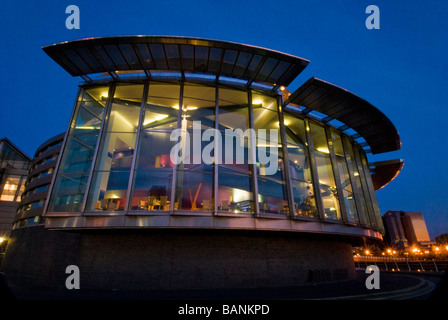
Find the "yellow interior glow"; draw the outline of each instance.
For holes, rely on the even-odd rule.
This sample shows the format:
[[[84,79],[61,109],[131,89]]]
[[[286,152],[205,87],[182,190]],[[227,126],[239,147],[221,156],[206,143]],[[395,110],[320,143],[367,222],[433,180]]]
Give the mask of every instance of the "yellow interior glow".
[[[160,115],[156,115],[150,119],[144,121],[143,125],[146,126],[146,125],[156,121],[158,121],[168,117],[168,115],[164,114],[158,114]]]
[[[328,149],[328,148],[323,147],[319,147],[318,149],[317,147],[317,151],[328,154],[330,153]]]

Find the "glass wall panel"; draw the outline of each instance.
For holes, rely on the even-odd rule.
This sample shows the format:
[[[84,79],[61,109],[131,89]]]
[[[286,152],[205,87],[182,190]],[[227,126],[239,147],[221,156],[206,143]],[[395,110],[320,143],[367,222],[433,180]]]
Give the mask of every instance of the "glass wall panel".
[[[109,87],[103,86],[101,87],[86,88],[81,90],[70,127],[65,146],[62,155],[59,167],[58,175],[55,180],[47,212],[75,212],[81,210],[81,206],[86,188],[89,173],[94,155],[104,113]]]
[[[150,83],[146,107],[142,126],[142,130],[175,129],[177,125],[179,110],[179,93],[180,87],[179,85],[158,83]]]
[[[345,206],[347,213],[347,217],[350,222],[359,222],[352,184],[350,178],[342,142],[340,135],[331,130],[331,138],[336,158],[339,176],[340,181],[342,189],[342,195]]]
[[[367,221],[370,226],[376,228],[377,226],[374,209],[372,201],[375,201],[371,197],[362,162],[361,154],[362,152],[357,147],[353,147],[354,155],[357,171],[354,172],[354,175],[359,177],[361,182],[362,189],[365,200],[366,198],[367,216]],[[370,176],[370,171],[368,173]]]
[[[129,177],[135,151],[136,134],[140,115],[143,85],[119,85],[116,87],[101,139],[101,144],[97,155],[95,167],[89,191],[89,195],[86,207],[86,211],[107,211],[124,210],[126,205]]]
[[[170,134],[177,126],[179,111],[179,98],[180,86],[175,84],[170,84],[151,82],[149,86],[147,102],[145,107],[143,120],[140,133],[137,157],[135,167],[130,208],[132,210],[157,211],[170,211],[171,194],[174,164],[171,160],[170,153],[177,141],[170,141]]]
[[[341,220],[341,213],[338,198],[337,188],[335,182],[328,144],[324,127],[323,127],[312,122],[310,122],[310,128],[314,146],[314,151],[313,149],[318,174],[320,190],[323,202],[324,218],[332,220]]]
[[[284,214],[289,213],[289,210],[284,171],[283,151],[281,145],[278,111],[277,106],[277,99],[264,95],[253,92],[252,97],[254,124],[254,128],[257,135],[257,146],[256,150],[257,164],[258,197],[260,213],[267,213]],[[265,130],[265,136],[261,136],[261,130]]]
[[[355,155],[353,146],[351,142],[346,137],[346,144],[351,161],[352,168],[351,169],[353,173],[352,175],[353,181],[353,189],[356,196],[357,205],[358,211],[358,216],[361,222],[369,224],[368,212],[366,198],[363,190],[361,176],[360,176]],[[361,219],[362,216],[362,221]]]
[[[293,191],[294,205],[294,209],[293,214],[301,216],[316,217],[317,215],[316,199],[314,194],[314,190],[311,173],[311,165],[309,157],[309,152],[308,145],[306,141],[305,123],[303,119],[297,118],[284,113],[284,121],[287,144],[289,172]]]
[[[24,157],[12,148],[6,143],[0,143],[0,169],[7,168],[5,167],[11,166],[18,169],[28,169],[29,165],[30,165],[30,161]]]
[[[359,152],[361,159],[365,177],[369,192],[372,205],[374,214],[372,221],[375,221],[376,225],[376,226],[379,230],[384,231],[384,228],[380,211],[377,199],[372,180],[367,158],[365,153],[364,152],[360,150]]]
[[[60,173],[55,180],[51,201],[49,207],[48,212],[80,212],[85,190],[88,179],[88,173]]]
[[[182,112],[181,129],[186,131],[180,138],[180,141],[183,151],[189,151],[189,157],[185,157],[183,161],[177,166],[176,177],[176,189],[175,202],[174,206],[175,210],[194,210],[209,211],[213,210],[214,199],[213,196],[213,167],[215,139],[214,134],[205,139],[204,134],[208,128],[214,130],[215,124],[215,101],[216,89],[213,87],[208,87],[199,85],[185,84],[183,89]],[[189,136],[188,141],[185,135]]]
[[[218,210],[226,212],[242,212],[253,213],[254,209],[252,179],[252,171],[248,161],[249,157],[249,147],[247,135],[244,139],[239,139],[238,130],[241,130],[241,135],[244,134],[249,127],[249,116],[248,95],[246,91],[224,88],[219,88],[219,132],[221,133],[222,151],[222,157],[218,169],[218,187],[217,202]]]

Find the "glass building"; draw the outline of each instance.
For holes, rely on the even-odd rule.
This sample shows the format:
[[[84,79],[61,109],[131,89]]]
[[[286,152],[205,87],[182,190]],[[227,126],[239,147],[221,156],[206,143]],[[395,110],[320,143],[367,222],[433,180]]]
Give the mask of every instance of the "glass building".
[[[126,269],[116,270],[117,274],[128,274],[134,280],[140,267],[150,268],[163,279],[165,266],[174,264],[186,272],[171,273],[169,277],[200,271],[202,280],[182,278],[175,284],[183,288],[244,286],[258,282],[276,286],[310,281],[314,275],[331,270],[329,279],[338,280],[354,276],[351,245],[368,239],[381,240],[384,231],[375,191],[390,182],[402,170],[402,159],[370,163],[367,156],[401,149],[401,141],[395,126],[382,112],[365,100],[342,88],[314,77],[293,91],[287,88],[307,66],[308,60],[269,49],[230,42],[185,37],[131,36],[85,39],[47,46],[42,49],[71,75],[81,77],[75,103],[53,172],[42,211],[44,234],[53,237],[65,230],[64,237],[80,237],[93,248],[105,246],[100,259],[88,267],[102,269],[109,260],[101,260],[111,251],[112,243],[121,243],[114,250],[114,260],[126,257]],[[134,281],[156,288],[174,287],[175,280],[166,283],[149,277]],[[84,245],[76,258],[97,256],[98,252]],[[109,286],[111,277],[93,278],[90,283],[103,288]],[[279,259],[278,270],[270,264],[262,273],[264,262]],[[197,259],[184,258],[183,253],[193,251]],[[221,278],[226,274],[233,274],[232,280]],[[270,255],[264,261],[256,260],[263,255]],[[23,232],[21,225],[17,223],[16,232]],[[136,230],[148,233],[140,237]],[[172,255],[164,261],[167,250]]]
[[[229,219],[237,217],[321,221],[348,226],[352,234],[381,236],[383,227],[366,153],[379,153],[399,149],[400,141],[397,131],[384,114],[367,102],[343,89],[314,77],[291,94],[286,87],[308,64],[307,60],[261,48],[219,41],[174,37],[122,37],[83,40],[46,47],[45,51],[71,74],[83,77],[64,143],[62,155],[46,209],[49,226],[83,227],[102,226],[154,226],[161,221],[160,216],[216,217],[209,222],[216,226],[222,220],[223,224],[233,228],[245,220]],[[256,143],[248,134],[237,139],[231,135],[238,130],[245,132],[252,129],[255,134],[261,129],[277,135],[258,136]],[[187,161],[173,163],[172,150],[179,142],[188,156]],[[275,172],[266,174],[266,166],[260,158],[260,154],[278,161]],[[287,225],[290,230],[301,230],[299,223]],[[273,229],[278,229],[280,224],[273,222]],[[204,155],[209,155],[210,161],[204,161]],[[199,219],[197,226],[205,226]]]

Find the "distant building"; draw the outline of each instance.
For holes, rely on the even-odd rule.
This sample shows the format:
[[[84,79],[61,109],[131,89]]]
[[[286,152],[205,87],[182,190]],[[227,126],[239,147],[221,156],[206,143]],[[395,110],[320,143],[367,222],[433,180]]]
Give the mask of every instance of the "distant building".
[[[398,248],[404,248],[416,244],[427,244],[431,241],[429,236],[422,212],[392,211],[387,211],[383,217],[383,221],[386,233],[385,237],[385,241]]]
[[[7,138],[1,138],[0,141],[0,237],[5,238],[10,236],[12,224],[24,189],[29,167],[31,160],[23,151],[18,148]]]
[[[52,177],[60,151],[65,132],[64,132],[47,140],[38,147],[31,162],[24,189],[12,226],[12,230],[20,227],[41,224],[43,223],[42,213],[47,196]]]

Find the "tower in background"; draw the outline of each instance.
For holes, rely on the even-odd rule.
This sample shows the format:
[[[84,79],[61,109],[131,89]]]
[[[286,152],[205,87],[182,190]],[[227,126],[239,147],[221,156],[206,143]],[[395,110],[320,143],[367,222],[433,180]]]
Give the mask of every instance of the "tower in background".
[[[406,247],[417,244],[426,244],[431,241],[422,212],[398,211],[387,211],[383,216],[383,222],[386,230],[385,241],[391,245],[400,249],[404,249]]]

